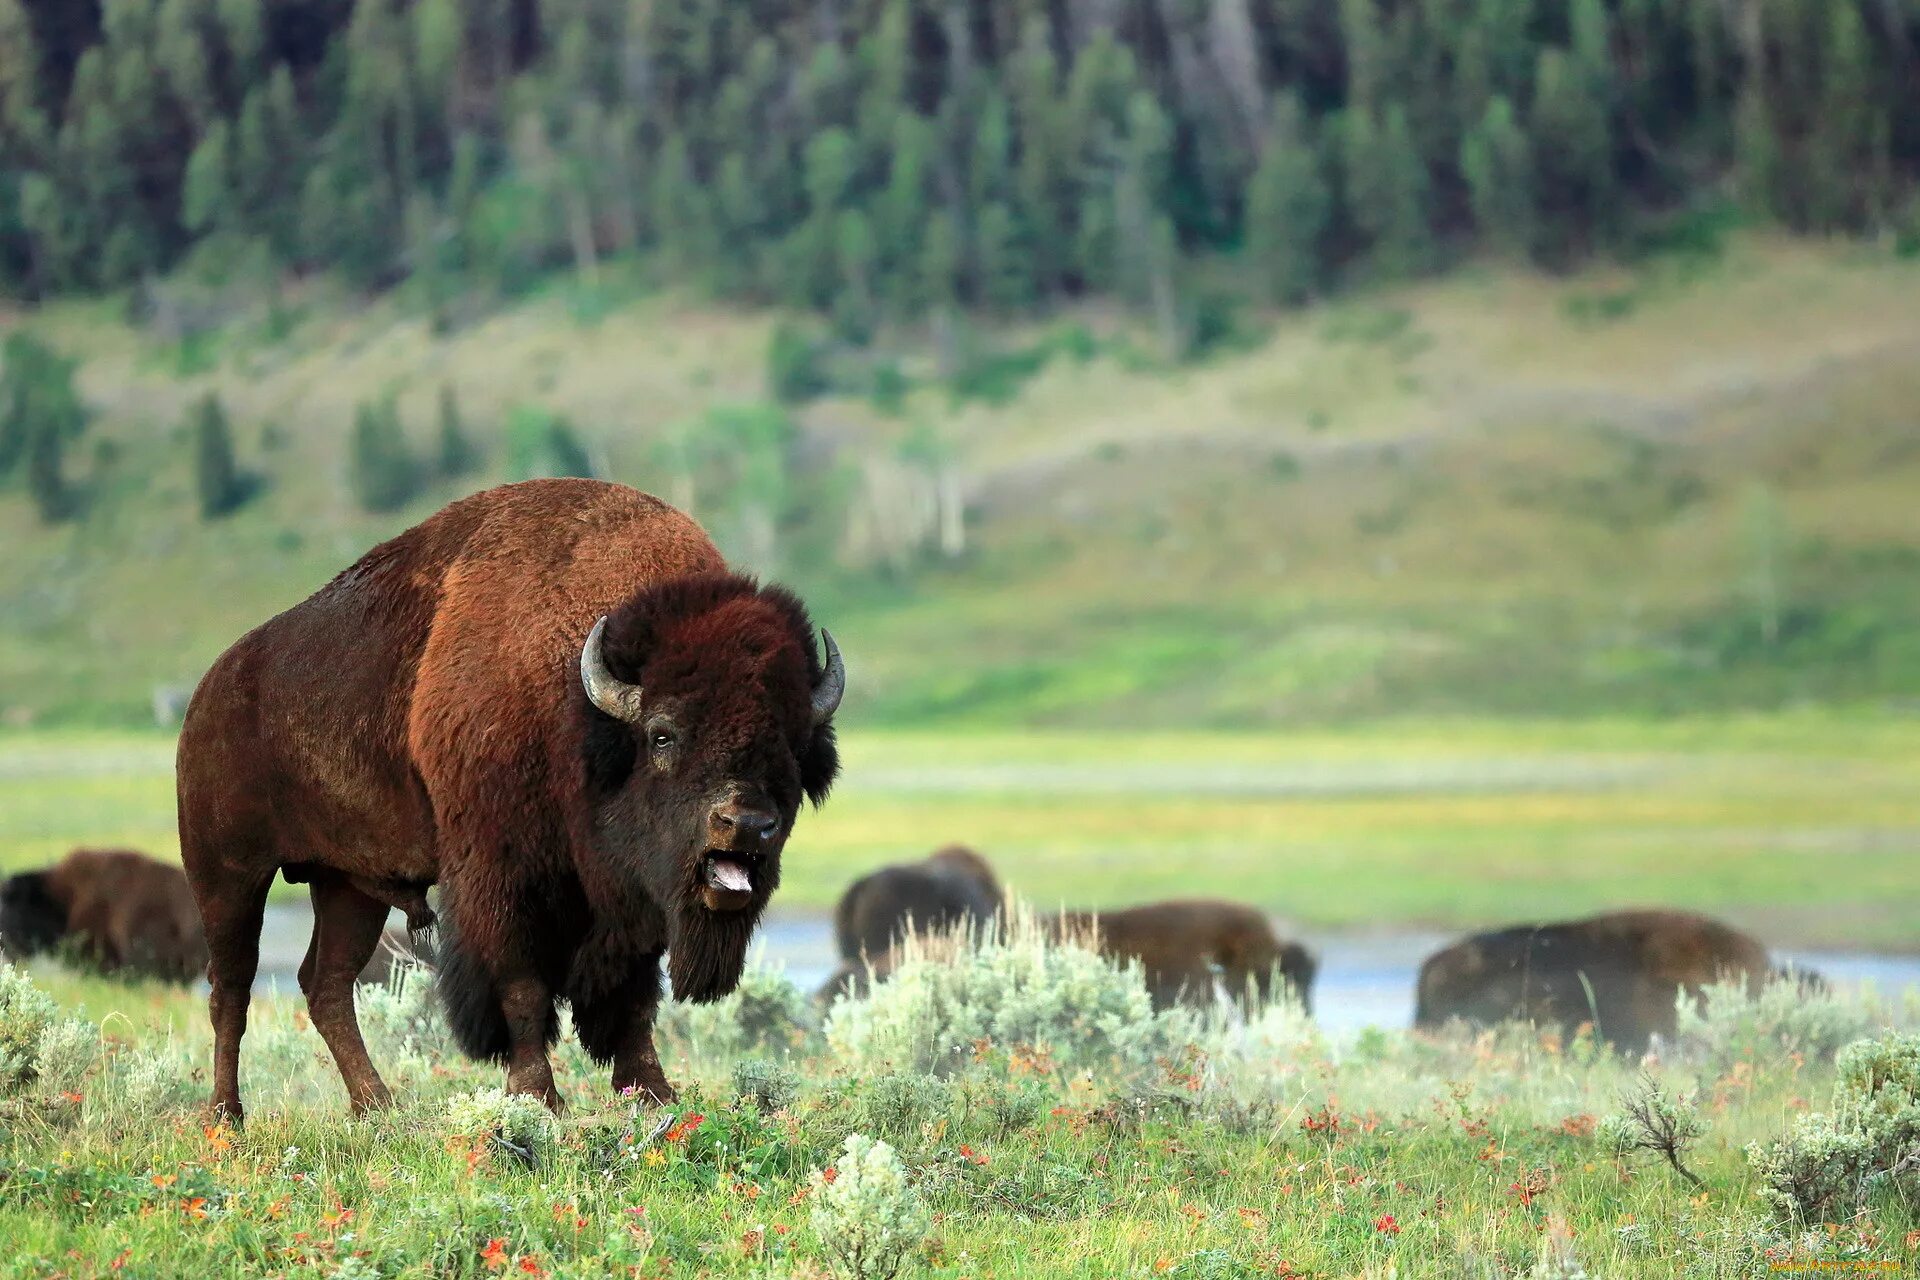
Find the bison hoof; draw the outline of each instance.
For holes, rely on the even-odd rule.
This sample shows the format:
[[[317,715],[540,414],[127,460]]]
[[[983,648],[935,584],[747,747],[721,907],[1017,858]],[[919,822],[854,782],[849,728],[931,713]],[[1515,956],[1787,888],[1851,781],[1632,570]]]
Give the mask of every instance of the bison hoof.
[[[215,1099],[209,1102],[205,1112],[208,1123],[213,1126],[224,1126],[235,1131],[243,1129],[245,1120],[243,1107],[237,1098],[230,1099]]]

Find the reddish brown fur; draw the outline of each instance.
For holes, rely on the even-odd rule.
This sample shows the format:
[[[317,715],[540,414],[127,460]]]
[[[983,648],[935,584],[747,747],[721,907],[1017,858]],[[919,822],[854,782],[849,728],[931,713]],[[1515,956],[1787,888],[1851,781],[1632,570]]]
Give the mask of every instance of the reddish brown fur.
[[[13,876],[7,881],[0,910],[0,937],[10,954],[25,955],[70,939],[85,959],[106,972],[124,972],[189,982],[207,965],[207,946],[186,877],[180,867],[132,851],[79,849],[46,870]]]
[[[1710,918],[1685,912],[1642,910],[1602,914],[1584,920],[1513,928],[1474,935],[1433,954],[1420,969],[1415,1026],[1432,1030],[1454,1017],[1481,1027],[1514,1018],[1557,1027],[1569,1034],[1585,1023],[1595,1023],[1598,1034],[1619,1048],[1644,1050],[1653,1035],[1671,1036],[1675,1029],[1677,996],[1682,989],[1693,991],[1727,975],[1763,982],[1770,972],[1766,948],[1754,938]]]
[[[1066,934],[1092,932],[1099,951],[1113,958],[1139,960],[1156,1007],[1164,1008],[1182,1001],[1210,1003],[1216,967],[1230,996],[1268,998],[1276,970],[1309,1012],[1317,961],[1301,944],[1278,939],[1264,913],[1247,905],[1221,900],[1173,900],[1117,910],[1063,912],[1049,923]]]
[[[267,887],[277,869],[311,884],[317,922],[300,981],[357,1111],[387,1099],[353,1018],[352,981],[375,950],[389,905],[424,907],[425,886],[441,885],[440,986],[454,1030],[468,1052],[507,1059],[509,1088],[557,1101],[545,1047],[555,1031],[555,998],[569,999],[584,1047],[613,1066],[614,1086],[671,1098],[650,1038],[662,954],[670,946],[675,994],[714,1000],[735,985],[753,927],[779,877],[779,854],[803,796],[822,799],[837,769],[830,722],[815,726],[809,698],[822,673],[812,626],[795,598],[732,575],[697,524],[661,502],[620,485],[542,479],[470,496],[369,553],[312,597],[244,636],[210,670],[188,707],[177,768],[183,857],[208,928],[217,1110],[238,1118],[237,1064]],[[735,817],[764,815],[775,825],[739,858],[756,869],[739,910],[711,910],[698,882],[707,851],[736,849]],[[603,614],[607,670],[646,691],[641,721],[616,720],[588,702],[578,671],[584,638]]]
[[[884,955],[910,929],[922,932],[950,930],[960,926],[985,924],[997,918],[1002,906],[1002,889],[989,862],[974,850],[957,845],[944,847],[920,862],[883,867],[855,881],[843,894],[835,908],[835,937],[841,964],[818,993],[825,1000],[847,991],[864,988],[870,962]]]

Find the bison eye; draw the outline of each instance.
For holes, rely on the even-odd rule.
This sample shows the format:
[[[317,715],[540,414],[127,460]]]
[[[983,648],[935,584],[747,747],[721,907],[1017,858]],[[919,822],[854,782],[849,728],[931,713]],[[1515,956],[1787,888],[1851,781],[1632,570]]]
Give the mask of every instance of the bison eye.
[[[665,750],[671,747],[675,741],[673,734],[665,730],[654,730],[650,736],[650,744],[656,750]]]

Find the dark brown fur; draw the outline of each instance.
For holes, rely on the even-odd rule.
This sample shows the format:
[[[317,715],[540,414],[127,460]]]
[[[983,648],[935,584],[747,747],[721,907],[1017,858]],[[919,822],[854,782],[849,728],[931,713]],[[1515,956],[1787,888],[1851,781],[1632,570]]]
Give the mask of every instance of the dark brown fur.
[[[205,969],[208,956],[204,935],[185,874],[180,867],[129,850],[75,850],[49,869],[11,876],[0,889],[0,943],[11,956],[22,957],[70,943],[87,962],[108,973],[120,972],[189,983]]]
[[[779,855],[803,798],[822,800],[838,768],[830,722],[816,725],[809,700],[823,673],[812,623],[795,597],[731,574],[707,536],[686,516],[632,488],[585,480],[537,480],[469,496],[369,553],[310,598],[244,636],[215,663],[194,695],[182,732],[177,770],[182,848],[210,941],[215,1109],[238,1119],[237,1064],[267,887],[276,871],[312,885],[316,930],[300,975],[314,1022],[335,1057],[356,1111],[387,1100],[353,1017],[352,982],[375,950],[389,905],[425,911],[424,887],[440,885],[439,985],[453,1030],[468,1053],[507,1060],[509,1088],[558,1102],[545,1047],[556,1031],[555,999],[569,1000],[584,1048],[613,1067],[613,1086],[671,1099],[651,1041],[662,954],[670,951],[672,987],[679,998],[716,1000],[736,984],[755,923],[779,880]],[[609,616],[602,653],[612,676],[646,691],[640,720],[615,719],[591,704],[578,673],[583,642],[601,615]],[[700,877],[715,851],[752,866],[751,888],[725,909]],[[742,817],[770,824],[748,849]]]
[[[1475,935],[1431,955],[1420,970],[1415,1026],[1430,1030],[1456,1018],[1481,1027],[1512,1019],[1527,1020],[1571,1034],[1582,1024],[1593,1023],[1599,1036],[1625,1051],[1644,1051],[1652,1036],[1674,1034],[1677,995],[1731,975],[1759,983],[1771,974],[1766,948],[1754,938],[1709,918],[1684,912],[1648,910],[1608,913],[1577,921],[1517,927]]]
[[[1097,948],[1110,958],[1139,960],[1156,1008],[1165,1008],[1180,1002],[1211,1003],[1216,969],[1229,995],[1241,999],[1251,994],[1262,1000],[1272,997],[1272,978],[1276,971],[1310,1013],[1311,987],[1317,971],[1317,959],[1300,943],[1279,940],[1265,914],[1245,904],[1219,900],[1173,900],[1117,910],[1063,912],[1051,922],[1053,927],[1070,934],[1092,931]]]
[[[834,919],[836,945],[842,964],[819,992],[823,1000],[863,986],[869,962],[883,955],[910,930],[926,932],[989,924],[999,916],[1003,898],[1001,887],[988,861],[973,850],[957,845],[941,849],[920,862],[883,867],[855,881],[840,897]]]

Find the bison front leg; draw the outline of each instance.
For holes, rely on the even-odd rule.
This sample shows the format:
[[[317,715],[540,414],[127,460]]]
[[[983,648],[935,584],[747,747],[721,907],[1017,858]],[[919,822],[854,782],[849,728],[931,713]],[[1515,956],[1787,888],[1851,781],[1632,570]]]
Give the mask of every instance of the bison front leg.
[[[667,1079],[661,1066],[653,1040],[653,1025],[657,999],[656,995],[635,1011],[615,1055],[612,1074],[612,1085],[617,1094],[632,1089],[654,1105],[668,1105],[678,1100],[677,1090]]]
[[[555,1113],[562,1111],[562,1102],[555,1083],[547,1050],[547,1033],[553,1018],[553,993],[546,983],[529,971],[502,973],[496,983],[508,1032],[509,1044],[507,1088],[509,1092],[537,1096]]]

